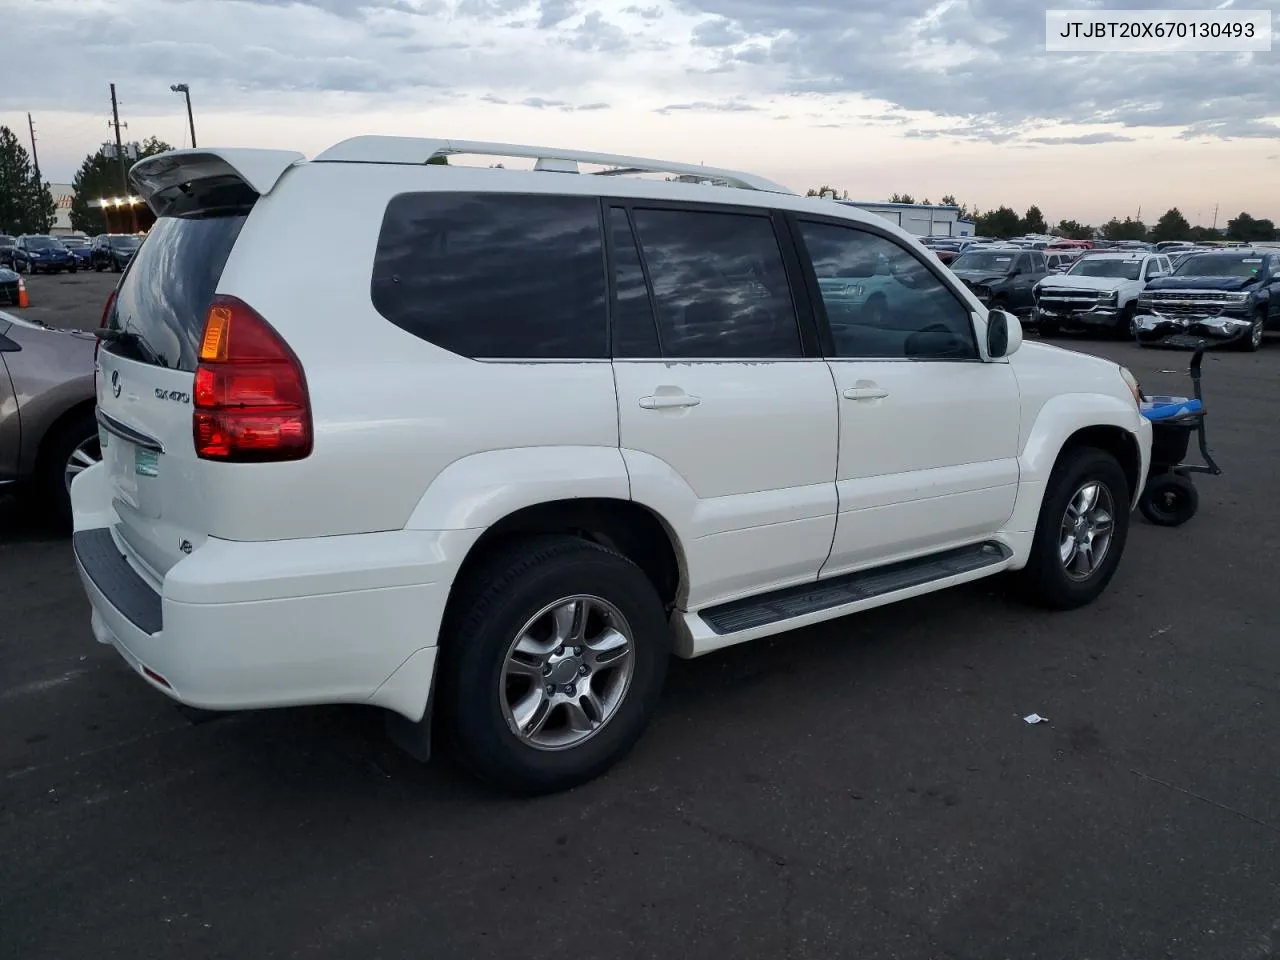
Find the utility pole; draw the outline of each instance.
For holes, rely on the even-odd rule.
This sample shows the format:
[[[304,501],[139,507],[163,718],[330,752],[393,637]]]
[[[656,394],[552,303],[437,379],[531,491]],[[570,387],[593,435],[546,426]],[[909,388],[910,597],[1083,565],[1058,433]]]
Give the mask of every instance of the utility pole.
[[[40,171],[36,146],[36,139],[33,120],[30,112],[28,112],[28,118],[33,165],[37,181],[41,181]]]
[[[1216,232],[1216,222],[1218,217],[1219,205],[1215,204],[1212,229]]]
[[[118,162],[120,170],[123,195],[127,196],[129,192],[127,169],[121,135],[121,125],[119,118],[115,84],[111,82],[110,87],[113,118],[111,124],[114,128]]]
[[[128,180],[128,169],[120,131],[122,124],[119,119],[115,84],[111,82],[110,86],[113,118],[111,124],[114,128],[118,162],[120,167],[122,187],[122,197],[128,198],[131,193]],[[136,209],[131,202],[129,206],[133,230],[136,234],[138,230]]]

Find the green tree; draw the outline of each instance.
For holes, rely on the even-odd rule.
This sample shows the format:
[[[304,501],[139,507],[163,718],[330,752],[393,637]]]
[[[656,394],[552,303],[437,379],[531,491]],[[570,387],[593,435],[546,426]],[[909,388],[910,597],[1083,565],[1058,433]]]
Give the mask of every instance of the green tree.
[[[1048,229],[1042,212],[1038,206],[1032,205],[1027,210],[1020,224],[1022,232],[1030,234],[1046,234]]]
[[[1276,231],[1273,222],[1268,219],[1255,219],[1246,212],[1241,212],[1238,216],[1228,221],[1226,232],[1227,240],[1246,242],[1257,241],[1270,241],[1274,239]]]
[[[84,159],[73,180],[74,193],[70,214],[72,228],[92,235],[106,232],[107,226],[101,208],[90,204],[102,198],[118,196],[123,190],[119,160],[108,156],[100,150]],[[139,160],[173,149],[170,145],[151,136],[139,144]]]
[[[431,157],[426,163],[430,165],[448,165],[448,160],[446,155],[437,155]]]
[[[1188,239],[1197,243],[1205,241],[1216,240],[1220,240],[1224,237],[1222,230],[1209,227],[1199,226],[1193,226],[1188,232]]]
[[[9,127],[0,126],[0,230],[15,233],[46,233],[53,227],[57,206],[47,183],[41,182],[27,152]]]
[[[1102,232],[1105,239],[1112,240],[1126,240],[1143,241],[1147,239],[1147,226],[1141,221],[1126,217],[1123,222],[1114,217],[1102,226]]]
[[[1080,223],[1074,220],[1060,220],[1054,231],[1056,235],[1067,239],[1078,240],[1092,240],[1094,236],[1094,230],[1092,226]]]
[[[1190,224],[1177,207],[1170,209],[1163,214],[1152,229],[1150,239],[1156,242],[1188,239],[1191,229]]]
[[[1000,239],[1009,239],[1019,232],[1022,222],[1015,211],[1011,207],[1001,206],[994,210],[975,218],[975,229],[979,236],[993,237]]]
[[[809,188],[805,196],[812,197],[820,197],[829,192],[833,194],[838,198],[847,200],[849,195],[847,190],[842,191],[828,184],[824,184],[816,188]]]
[[[899,194],[895,192],[889,199],[888,203],[914,204],[915,201],[911,194]]]

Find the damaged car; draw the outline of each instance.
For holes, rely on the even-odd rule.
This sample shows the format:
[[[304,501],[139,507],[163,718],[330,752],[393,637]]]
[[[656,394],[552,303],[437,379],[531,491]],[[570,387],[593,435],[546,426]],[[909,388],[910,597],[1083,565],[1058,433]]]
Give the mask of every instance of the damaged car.
[[[1195,347],[1202,341],[1238,344],[1243,350],[1256,351],[1262,346],[1265,331],[1280,328],[1280,252],[1270,250],[1236,249],[1207,251],[1184,259],[1172,275],[1152,280],[1140,296],[1132,330],[1137,340],[1143,346]]]
[[[1035,304],[1031,319],[1043,335],[1051,336],[1063,329],[1099,331],[1128,337],[1137,311],[1138,299],[1149,281],[1172,273],[1172,266],[1164,255],[1125,251],[1084,254],[1064,274],[1049,276],[1037,283],[1033,289]]]

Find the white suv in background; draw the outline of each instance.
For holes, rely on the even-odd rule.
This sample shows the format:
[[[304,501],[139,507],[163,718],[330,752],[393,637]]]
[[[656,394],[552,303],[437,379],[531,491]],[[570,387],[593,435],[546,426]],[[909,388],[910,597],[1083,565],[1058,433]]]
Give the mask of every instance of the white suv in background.
[[[1093,601],[1115,573],[1149,461],[1150,434],[1133,377],[1115,363],[1023,340],[1017,319],[985,308],[907,232],[847,205],[802,197],[750,174],[604,154],[441,140],[355,137],[308,161],[293,152],[206,149],[173,151],[138,162],[131,180],[160,217],[120,281],[105,316],[96,383],[104,460],[74,481],[75,558],[92,606],[92,629],[155,688],[188,705],[221,710],[351,701],[386,708],[396,742],[425,759],[434,721],[477,774],[505,788],[529,793],[563,788],[602,773],[635,743],[658,700],[670,654],[688,657],[1010,570],[1045,605],[1064,609]],[[538,159],[531,171],[439,164],[449,154]],[[301,251],[337,229],[348,255],[322,265]],[[877,309],[857,289],[875,286]]]

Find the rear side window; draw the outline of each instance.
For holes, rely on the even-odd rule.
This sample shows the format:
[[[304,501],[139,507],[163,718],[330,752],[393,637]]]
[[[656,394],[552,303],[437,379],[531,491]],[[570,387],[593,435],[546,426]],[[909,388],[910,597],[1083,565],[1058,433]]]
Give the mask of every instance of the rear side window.
[[[482,193],[429,193],[401,194],[391,200],[383,220],[373,271],[371,295],[375,308],[392,323],[411,334],[457,354],[479,359],[607,359],[607,289],[598,199],[589,197]]]
[[[185,371],[195,371],[200,341],[210,304],[225,264],[247,217],[239,214],[226,216],[163,216],[157,220],[138,250],[122,280],[108,326],[136,336],[110,343],[109,351],[138,361]]]
[[[634,209],[632,213],[657,308],[663,358],[781,359],[803,357],[797,317],[779,245],[770,216],[669,209]]]

